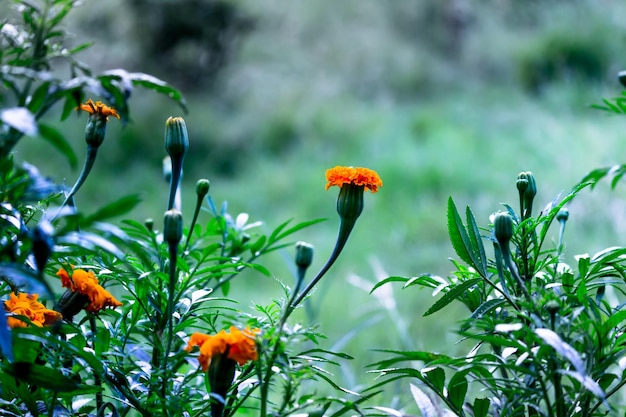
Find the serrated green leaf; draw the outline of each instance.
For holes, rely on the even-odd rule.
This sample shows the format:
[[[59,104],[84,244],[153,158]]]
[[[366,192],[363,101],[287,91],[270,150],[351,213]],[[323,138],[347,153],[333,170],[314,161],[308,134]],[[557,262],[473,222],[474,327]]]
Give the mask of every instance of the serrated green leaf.
[[[474,278],[463,282],[457,285],[453,288],[448,291],[423,314],[424,317],[432,314],[440,310],[455,300],[466,291],[470,288],[475,285],[483,279],[481,278]]]
[[[447,396],[451,404],[458,410],[462,410],[463,405],[465,401],[465,396],[467,393],[468,388],[468,384],[465,370],[460,372],[456,372],[450,379],[448,386],[448,392]]]
[[[486,417],[489,411],[490,404],[490,400],[487,398],[476,398],[474,401],[473,407],[472,409],[474,417]]]
[[[39,136],[45,140],[65,156],[71,168],[76,169],[78,162],[77,157],[72,148],[60,132],[47,124],[39,123],[38,126]]]
[[[457,209],[451,196],[448,200],[447,218],[448,224],[448,231],[450,240],[453,247],[458,256],[466,263],[473,266],[474,262],[471,252],[471,243]]]
[[[466,217],[468,233],[474,255],[472,258],[476,263],[475,267],[482,277],[487,277],[487,260],[481,234],[473,214],[469,206],[466,209]]]
[[[443,369],[438,367],[430,368],[430,369],[421,371],[421,374],[425,380],[429,382],[429,383],[436,392],[443,395],[443,391],[445,384],[445,373]]]

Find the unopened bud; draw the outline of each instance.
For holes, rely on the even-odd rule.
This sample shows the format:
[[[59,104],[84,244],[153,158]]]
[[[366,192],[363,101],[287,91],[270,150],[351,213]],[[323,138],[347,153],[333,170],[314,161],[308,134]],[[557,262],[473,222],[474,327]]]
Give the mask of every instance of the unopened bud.
[[[164,239],[167,243],[175,245],[179,243],[182,238],[183,232],[183,222],[182,213],[176,209],[170,209],[165,212],[163,233]]]
[[[549,300],[544,306],[544,308],[548,311],[550,315],[554,316],[560,309],[560,305],[558,301],[554,300]]]
[[[197,181],[196,186],[196,193],[200,199],[201,198],[202,198],[208,194],[210,187],[210,183],[208,179],[201,179]]]
[[[295,263],[298,267],[307,269],[311,264],[313,259],[314,249],[313,245],[302,241],[298,241],[295,246]]]
[[[499,212],[495,214],[494,223],[494,233],[497,240],[501,248],[505,248],[508,244],[513,235],[513,220],[510,214],[505,212]]]
[[[165,147],[168,154],[173,159],[184,157],[189,148],[189,142],[188,135],[185,123],[183,117],[170,117],[166,120],[165,139]]]
[[[525,176],[525,173],[521,173],[518,177],[516,184],[518,191],[523,195],[524,191],[525,192],[529,185],[528,180]]]
[[[146,228],[148,231],[153,232],[154,228],[154,219],[150,218],[148,218],[144,220],[144,224]]]
[[[532,210],[533,201],[537,193],[537,188],[534,176],[531,172],[525,172],[528,182],[528,186],[524,193],[524,202],[526,209],[526,215],[530,217]]]
[[[556,216],[557,221],[561,222],[565,222],[568,220],[569,216],[569,210],[566,208],[564,207],[560,209]]]

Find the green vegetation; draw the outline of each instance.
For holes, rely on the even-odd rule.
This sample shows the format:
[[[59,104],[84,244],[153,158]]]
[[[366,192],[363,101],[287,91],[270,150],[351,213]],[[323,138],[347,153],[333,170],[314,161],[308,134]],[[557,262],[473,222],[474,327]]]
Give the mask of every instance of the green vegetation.
[[[90,213],[126,195],[139,192],[142,201],[113,222],[162,218],[170,186],[163,178],[163,130],[167,116],[183,115],[189,130],[190,152],[186,155],[181,190],[185,216],[196,205],[195,179],[209,178],[216,207],[227,201],[230,214],[250,213],[250,222],[263,221],[258,233],[268,235],[288,218],[295,224],[321,218],[328,220],[294,233],[292,241],[305,240],[316,247],[312,270],[319,270],[331,252],[338,226],[332,192],[324,193],[324,169],[338,164],[375,168],[385,183],[378,195],[365,194],[365,210],[342,255],[305,306],[295,311],[292,320],[311,325],[324,336],[319,347],[355,357],[332,370],[334,383],[359,392],[375,382],[367,366],[386,357],[378,349],[440,352],[455,358],[467,354],[469,343],[459,343],[453,330],[466,311],[459,303],[448,304],[446,314],[422,316],[436,300],[429,291],[403,290],[388,284],[369,294],[376,282],[390,276],[414,277],[426,272],[445,277],[458,268],[446,259],[457,256],[449,240],[446,212],[450,195],[460,207],[470,206],[479,225],[488,225],[490,215],[518,197],[512,185],[518,172],[531,170],[540,185],[535,201],[536,213],[559,196],[563,198],[589,171],[623,162],[626,146],[623,136],[624,117],[590,107],[596,103],[608,107],[621,92],[616,73],[623,69],[623,34],[619,25],[626,17],[626,6],[615,0],[598,7],[594,1],[537,0],[521,2],[462,0],[384,4],[374,0],[299,3],[243,1],[191,1],[186,5],[197,13],[185,20],[182,8],[176,20],[167,18],[175,1],[149,0],[126,2],[119,0],[98,4],[89,1],[68,14],[62,27],[75,35],[64,40],[70,49],[94,40],[93,46],[74,52],[93,69],[84,75],[117,91],[110,103],[128,120],[108,123],[107,138],[77,202],[80,212]],[[576,266],[575,255],[624,245],[624,184],[618,183],[613,191],[608,180],[583,190],[568,205],[570,214],[561,260]],[[43,176],[72,188],[84,150],[84,119],[69,112],[79,101],[68,100],[49,108],[38,120],[61,134],[77,156],[75,162],[38,137],[25,136],[14,149],[14,159],[36,165]],[[283,285],[292,286],[295,279],[292,247],[270,252],[260,263],[271,271],[270,277],[248,270],[230,284],[229,293],[244,314],[255,315],[255,305],[286,297]],[[149,73],[167,81],[185,96],[186,114],[176,100],[157,94],[139,78],[129,99],[114,78],[98,75],[117,68]],[[407,383],[397,381],[388,385],[376,405],[416,411]],[[50,66],[59,80],[83,68],[64,58],[53,58]],[[556,248],[559,229],[547,229],[545,246]],[[213,217],[205,205],[198,223],[204,226]],[[6,90],[0,90],[2,108],[10,104]],[[9,2],[0,5],[0,16],[8,16]],[[59,99],[68,99],[73,91],[67,89]],[[326,385],[320,393],[335,392]]]

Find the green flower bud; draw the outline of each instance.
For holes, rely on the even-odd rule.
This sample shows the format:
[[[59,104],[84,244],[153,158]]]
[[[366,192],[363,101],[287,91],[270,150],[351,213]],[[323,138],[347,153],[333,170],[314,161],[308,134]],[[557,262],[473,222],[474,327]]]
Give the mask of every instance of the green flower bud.
[[[566,208],[564,207],[560,209],[556,216],[557,221],[561,222],[565,222],[568,220],[569,216],[569,210]]]
[[[210,181],[207,179],[201,179],[197,181],[196,186],[196,193],[200,199],[207,195],[210,189]]]
[[[526,172],[528,182],[528,186],[524,193],[524,202],[526,209],[526,215],[530,217],[532,210],[533,201],[537,193],[537,188],[534,176],[531,172]]]
[[[510,214],[505,212],[499,212],[495,214],[494,221],[494,233],[497,240],[501,248],[508,247],[508,244],[513,235],[513,220]]]
[[[523,194],[525,192],[528,187],[529,183],[525,173],[520,173],[516,182],[516,186],[519,192]]]
[[[295,263],[298,267],[307,269],[311,264],[313,259],[314,249],[313,245],[302,241],[298,241],[295,246]]]
[[[170,209],[165,212],[164,221],[164,226],[163,233],[164,239],[168,244],[175,245],[179,243],[182,238],[183,232],[183,222],[182,213],[175,209]]]
[[[554,316],[560,309],[560,305],[558,301],[554,300],[549,300],[544,306],[544,308],[548,311],[551,316]]]
[[[165,147],[168,154],[173,159],[179,158],[183,159],[189,148],[189,142],[188,135],[185,123],[183,117],[170,117],[166,120],[165,139]]]
[[[103,142],[105,137],[106,131],[106,119],[97,115],[90,115],[85,131],[85,140],[87,145],[98,148]]]
[[[363,197],[364,191],[364,185],[346,184],[340,188],[340,191],[337,200],[337,210],[340,217],[343,221],[355,222],[362,212],[364,207]]]
[[[147,229],[151,232],[153,232],[154,228],[154,219],[150,218],[148,218],[144,220],[144,224]]]

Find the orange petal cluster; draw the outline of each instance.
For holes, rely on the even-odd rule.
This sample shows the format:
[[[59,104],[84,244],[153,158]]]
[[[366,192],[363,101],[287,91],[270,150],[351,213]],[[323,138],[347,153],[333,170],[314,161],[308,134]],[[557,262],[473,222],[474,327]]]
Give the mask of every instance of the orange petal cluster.
[[[71,290],[87,296],[89,300],[86,310],[92,313],[96,313],[107,307],[118,307],[123,304],[115,299],[113,295],[101,286],[99,285],[98,280],[92,271],[87,271],[80,269],[73,270],[71,278],[62,267],[57,273],[61,280],[62,286]]]
[[[337,166],[326,170],[326,177],[327,181],[326,188],[327,191],[331,186],[337,186],[341,187],[346,184],[352,184],[365,187],[365,190],[368,190],[374,193],[378,191],[378,187],[382,187],[383,183],[377,172],[368,168],[356,167]]]
[[[198,359],[202,367],[203,371],[207,371],[212,357],[216,355],[223,354],[228,350],[228,358],[234,360],[241,366],[250,360],[257,360],[258,356],[254,338],[259,329],[252,330],[246,329],[242,331],[235,327],[231,326],[228,333],[223,329],[215,335],[210,335],[199,333],[192,334],[185,350],[188,352],[192,350],[194,346],[200,347],[200,355]]]
[[[19,293],[18,296],[11,292],[9,300],[4,301],[6,311],[18,315],[26,316],[32,323],[38,327],[42,327],[45,325],[50,325],[62,319],[61,313],[46,308],[43,304],[38,301],[38,294]],[[10,328],[22,328],[27,326],[27,323],[18,318],[9,316],[7,320]]]
[[[82,104],[75,109],[78,110],[82,110],[87,112],[93,115],[98,115],[102,117],[108,122],[108,116],[112,116],[120,119],[119,115],[115,109],[106,105],[100,101],[95,102],[90,99],[84,104]]]

